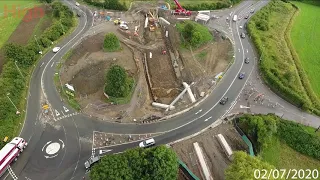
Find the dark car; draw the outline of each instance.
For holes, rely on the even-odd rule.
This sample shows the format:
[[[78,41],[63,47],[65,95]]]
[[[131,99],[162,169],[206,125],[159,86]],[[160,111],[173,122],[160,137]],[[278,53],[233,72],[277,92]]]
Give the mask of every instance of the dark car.
[[[78,17],[81,17],[81,15],[79,11],[77,14]]]
[[[85,167],[87,170],[94,164],[100,160],[100,156],[95,156],[97,157],[93,157],[88,160],[84,163]]]
[[[221,106],[222,105],[225,105],[228,100],[228,97],[223,97],[220,101]]]
[[[239,79],[243,79],[245,76],[245,72],[241,72],[239,75]]]
[[[249,58],[247,56],[244,61],[246,64],[249,64]]]
[[[249,17],[249,15],[247,15],[246,14],[245,19],[248,19]]]
[[[245,34],[243,33],[241,33],[240,37],[243,38],[245,38]]]

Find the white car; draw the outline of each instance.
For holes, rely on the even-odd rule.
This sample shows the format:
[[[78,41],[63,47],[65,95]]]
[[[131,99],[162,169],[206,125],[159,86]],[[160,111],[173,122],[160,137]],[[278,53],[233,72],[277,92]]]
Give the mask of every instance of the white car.
[[[81,5],[77,2],[75,3],[77,7],[78,6]]]
[[[155,145],[155,140],[153,138],[149,138],[151,139],[148,139],[139,143],[139,147],[144,148],[149,147]]]
[[[54,53],[58,52],[60,49],[60,47],[54,47],[53,50]]]
[[[240,29],[244,28],[242,27],[244,26],[239,26]]]
[[[123,23],[124,24],[120,24],[120,28],[126,30],[128,30],[129,29],[127,25]]]

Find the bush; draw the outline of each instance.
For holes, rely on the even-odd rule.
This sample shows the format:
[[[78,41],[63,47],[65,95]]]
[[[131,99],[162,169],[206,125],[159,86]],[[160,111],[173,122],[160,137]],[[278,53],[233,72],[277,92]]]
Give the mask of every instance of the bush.
[[[280,138],[286,142],[290,147],[303,154],[305,154],[317,159],[320,160],[320,138],[316,134],[312,134],[308,132],[304,129],[302,125],[292,122],[284,120],[280,121],[278,134]]]
[[[117,37],[114,33],[107,33],[105,36],[103,47],[105,51],[110,52],[117,51],[121,48],[119,39]]]
[[[119,1],[120,0],[104,0],[104,3],[103,1],[89,0],[84,0],[84,2],[90,5],[96,6],[96,7],[100,8],[116,10],[125,11],[123,10],[128,10],[126,6],[125,2],[121,4]]]
[[[148,149],[138,148],[128,150],[121,154],[116,154],[104,156],[100,161],[100,162],[94,165],[90,173],[90,179],[95,180],[100,180],[104,179],[113,180],[125,179],[130,180],[151,180],[149,179],[158,180],[173,180],[178,178],[178,166],[177,157],[174,151],[162,145],[157,147]]]
[[[209,31],[208,28],[195,22],[189,21],[185,21],[187,22],[184,22],[177,24],[177,28],[179,32],[180,32],[182,36],[184,41],[184,45],[189,46],[189,45],[193,47],[197,48],[207,43],[213,39],[213,37]]]
[[[266,148],[272,137],[277,131],[277,127],[278,119],[273,116],[274,115],[263,116],[245,115],[239,118],[240,127],[251,137],[255,137],[259,147],[258,151],[263,148]]]
[[[106,80],[105,93],[113,97],[126,97],[130,92],[130,82],[127,74],[125,70],[125,69],[118,65],[113,65],[108,71],[106,76]]]

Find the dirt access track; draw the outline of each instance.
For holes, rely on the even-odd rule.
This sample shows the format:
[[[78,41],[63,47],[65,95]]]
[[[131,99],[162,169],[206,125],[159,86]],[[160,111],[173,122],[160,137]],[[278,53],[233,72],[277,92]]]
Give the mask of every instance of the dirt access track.
[[[224,172],[225,170],[231,162],[226,155],[223,150],[216,137],[214,137],[218,134],[222,134],[233,151],[237,151],[241,150],[244,151],[248,151],[248,147],[243,141],[241,137],[231,123],[232,122],[223,123],[213,128],[207,130],[199,135],[194,137],[177,143],[171,146],[178,155],[178,156],[197,177],[201,179],[204,179],[201,174],[201,168],[198,162],[198,159],[193,146],[193,143],[198,142],[202,150],[202,152],[205,157],[206,163],[210,171],[211,175],[214,179],[224,179]],[[180,178],[181,180],[184,178]]]
[[[37,28],[38,33],[42,32],[51,25],[51,21],[50,18],[45,18],[45,20],[40,22],[41,18],[36,16],[35,17],[30,19],[30,13],[32,14],[33,13],[35,8],[41,8],[45,10],[45,14],[50,14],[51,12],[47,6],[43,5],[42,6],[36,7],[33,8],[28,10],[25,15],[22,19],[20,23],[15,30],[10,36],[6,43],[5,44],[9,43],[13,43],[18,44],[23,46],[27,44],[32,37],[36,28]],[[0,51],[0,73],[2,72],[2,68],[5,63],[5,57],[3,48],[1,48]]]
[[[166,38],[165,33],[166,29],[160,26],[156,27],[155,31],[151,32],[148,28],[143,28],[145,20],[145,15],[152,6],[148,3],[143,3],[134,3],[130,11],[126,12],[106,11],[102,12],[96,9],[98,15],[95,19],[95,25],[73,50],[70,57],[66,60],[65,64],[61,69],[60,75],[62,84],[68,83],[74,85],[76,92],[76,99],[80,105],[83,112],[87,114],[98,118],[104,120],[124,122],[144,122],[164,116],[164,110],[150,106],[152,102],[156,102],[168,104],[183,90],[182,82],[189,83],[194,82],[198,85],[193,90],[196,95],[197,100],[200,93],[209,89],[216,74],[225,70],[230,61],[230,53],[232,49],[231,43],[227,40],[222,40],[218,33],[215,41],[200,48],[202,49],[192,51],[179,49],[179,36],[173,27],[169,30],[169,34],[176,34],[173,38],[170,36]],[[125,68],[128,74],[135,79],[135,88],[130,103],[118,105],[107,102],[103,93],[103,89],[105,82],[105,74],[107,70],[112,64],[117,64]],[[115,33],[121,42],[122,51],[109,53],[102,50],[104,35],[110,32]],[[128,23],[129,29],[126,31],[122,30],[111,21],[106,21],[105,15],[110,15],[113,19],[120,18]],[[176,111],[183,109],[191,103],[186,95],[182,100],[176,104]],[[133,33],[137,27],[137,37]],[[162,50],[166,50],[167,54],[162,54]],[[198,55],[205,51],[204,55]],[[189,56],[194,57],[191,60]]]

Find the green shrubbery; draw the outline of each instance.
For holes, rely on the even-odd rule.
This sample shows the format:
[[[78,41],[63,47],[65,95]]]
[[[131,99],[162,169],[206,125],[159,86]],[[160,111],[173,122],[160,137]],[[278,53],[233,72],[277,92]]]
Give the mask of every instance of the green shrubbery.
[[[113,33],[107,33],[105,36],[103,47],[105,51],[110,52],[117,51],[121,49],[120,42],[116,35]]]
[[[125,2],[121,3],[120,4],[119,0],[106,0],[102,1],[90,0],[82,0],[85,2],[90,5],[97,6],[95,7],[107,9],[118,10],[122,11],[124,10],[128,10],[126,5]]]
[[[103,157],[98,164],[94,165],[90,173],[90,179],[95,180],[100,180],[104,179],[113,180],[120,180],[118,179],[129,180],[174,180],[178,178],[178,164],[176,155],[174,151],[170,149],[165,146],[158,146],[158,147],[146,149],[141,148],[137,148],[128,150],[121,154],[108,155]]]
[[[284,120],[274,115],[270,114],[268,115],[245,115],[239,118],[239,125],[244,132],[248,135],[252,137],[257,137],[253,141],[257,141],[259,146],[259,150],[267,148],[267,144],[270,144],[270,141],[273,136],[277,136],[280,140],[285,142],[289,146],[293,149],[301,153],[312,157],[320,160],[320,137],[313,132],[312,133],[306,130],[306,126],[296,123]]]
[[[191,21],[184,21],[186,22],[178,23],[176,27],[181,34],[183,38],[184,45],[187,46],[191,46],[197,48],[209,42],[213,39],[213,37],[209,31],[208,28],[195,22]]]
[[[182,7],[188,10],[194,11],[207,10],[212,10],[226,8],[230,7],[232,5],[237,3],[241,1],[242,0],[226,0],[218,1],[212,0],[211,2],[207,0],[206,1],[202,1],[200,0],[200,1],[196,3],[191,1],[192,2],[185,1],[187,2],[181,1],[178,2],[182,5]],[[172,0],[166,0],[171,4],[172,8],[173,9],[174,9],[176,5],[175,4]]]
[[[33,65],[40,57],[39,48],[35,40],[33,38],[26,46],[22,46],[14,44],[7,44],[4,48],[7,61],[0,76],[0,137],[1,141],[6,135],[10,139],[15,136],[19,129],[22,116],[15,114],[16,110],[7,97],[8,92],[11,99],[21,112],[25,107],[25,97],[27,97],[26,92],[30,76],[25,76],[31,72]],[[37,38],[42,52],[50,43],[59,39],[65,32],[63,32],[62,27],[67,32],[73,25],[73,12],[60,2],[55,2],[50,5],[55,13],[54,18],[55,20],[51,27],[47,28],[41,36]],[[17,69],[16,64],[23,74],[23,78]],[[61,21],[57,20],[61,17]]]
[[[253,157],[244,152],[240,151],[234,153],[233,158],[234,156],[232,163],[225,171],[225,179],[228,180],[239,180],[252,179],[256,179],[255,175],[254,177],[254,171],[257,169],[263,170],[261,169],[270,170],[276,168],[266,162],[264,162],[260,159],[256,157]]]
[[[320,104],[317,97],[312,90],[309,82],[302,68],[298,58],[293,49],[290,41],[288,37],[288,34],[291,28],[292,18],[297,9],[292,4],[273,0],[266,6],[253,16],[248,25],[248,29],[257,48],[261,56],[260,69],[263,78],[272,90],[293,104],[305,110],[311,111],[320,116]]]
[[[130,84],[129,78],[125,70],[125,69],[118,65],[113,65],[108,71],[106,77],[106,81],[105,91],[108,96],[117,97],[123,97],[127,96],[130,92],[131,89]]]
[[[313,133],[313,134],[307,131],[303,128],[305,126],[296,123],[284,120],[281,120],[279,125],[278,134],[280,138],[286,142],[290,147],[303,154],[308,155],[319,160],[320,160],[320,137]]]

